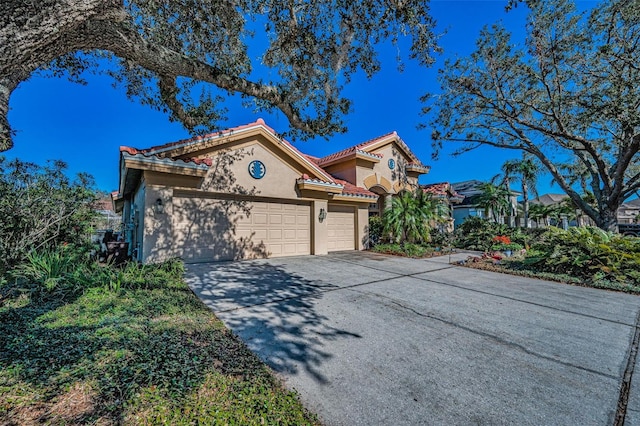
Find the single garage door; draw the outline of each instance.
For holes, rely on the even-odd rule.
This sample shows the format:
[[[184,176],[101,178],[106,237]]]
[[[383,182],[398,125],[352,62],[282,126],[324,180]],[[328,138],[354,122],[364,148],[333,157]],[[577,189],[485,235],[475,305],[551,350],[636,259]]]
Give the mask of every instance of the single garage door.
[[[310,254],[310,204],[280,203],[211,199],[200,199],[176,197],[173,202],[173,215],[174,241],[179,255],[186,261],[205,261],[302,255]]]
[[[328,251],[355,250],[355,208],[350,206],[336,205],[329,204],[328,207],[327,221],[328,229]]]

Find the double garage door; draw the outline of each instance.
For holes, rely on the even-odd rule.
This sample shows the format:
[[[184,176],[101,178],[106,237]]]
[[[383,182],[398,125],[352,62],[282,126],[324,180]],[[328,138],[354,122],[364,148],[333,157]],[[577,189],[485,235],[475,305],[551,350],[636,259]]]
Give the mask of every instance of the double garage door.
[[[311,254],[310,227],[311,211],[309,203],[282,203],[212,199],[201,199],[175,197],[173,203],[173,225],[174,241],[178,255],[186,261],[192,262],[301,255]]]

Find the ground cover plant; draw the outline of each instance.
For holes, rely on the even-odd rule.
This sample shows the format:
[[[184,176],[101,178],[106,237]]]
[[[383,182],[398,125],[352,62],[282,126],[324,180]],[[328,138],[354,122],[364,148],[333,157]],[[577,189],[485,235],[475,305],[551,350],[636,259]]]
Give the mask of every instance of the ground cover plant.
[[[4,278],[0,288],[0,424],[315,424],[315,419],[304,410],[294,393],[285,390],[266,366],[193,295],[182,279],[183,267],[181,262],[173,261],[157,266],[130,264],[120,268],[100,266],[79,259],[73,247],[62,247],[52,252],[32,253],[23,265]]]
[[[440,247],[435,248],[429,245],[408,243],[403,245],[395,243],[385,243],[383,244],[379,244],[372,248],[372,251],[377,253],[416,258],[424,258],[442,255],[450,252],[450,250],[440,248]]]
[[[622,236],[593,227],[572,227],[566,230],[555,227],[526,230],[508,227],[476,218],[465,222],[456,232],[456,247],[484,251],[485,255],[481,257],[472,257],[465,264],[472,267],[512,273],[594,287],[610,289],[640,294],[640,238]],[[510,257],[505,255],[505,249],[521,247],[526,248],[516,256]]]

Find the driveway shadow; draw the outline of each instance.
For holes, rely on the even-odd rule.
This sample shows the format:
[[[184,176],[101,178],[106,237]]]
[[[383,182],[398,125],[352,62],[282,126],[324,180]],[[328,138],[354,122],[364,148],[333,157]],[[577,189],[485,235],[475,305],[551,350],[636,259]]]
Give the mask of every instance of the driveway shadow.
[[[205,304],[211,308],[222,321],[246,342],[248,346],[276,371],[296,375],[302,368],[322,384],[328,381],[319,371],[319,366],[333,356],[328,350],[328,342],[346,338],[362,338],[358,334],[328,326],[329,318],[318,313],[315,308],[318,300],[323,297],[323,293],[340,287],[319,280],[311,281],[264,260],[188,265],[185,279],[191,288]]]

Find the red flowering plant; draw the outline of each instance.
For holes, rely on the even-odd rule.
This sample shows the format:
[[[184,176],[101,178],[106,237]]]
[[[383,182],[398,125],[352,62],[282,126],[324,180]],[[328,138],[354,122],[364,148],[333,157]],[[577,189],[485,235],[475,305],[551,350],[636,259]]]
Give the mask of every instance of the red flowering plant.
[[[492,238],[493,243],[491,247],[492,251],[513,251],[513,252],[517,251],[522,250],[522,246],[520,244],[512,242],[509,236],[503,235],[499,235]]]

